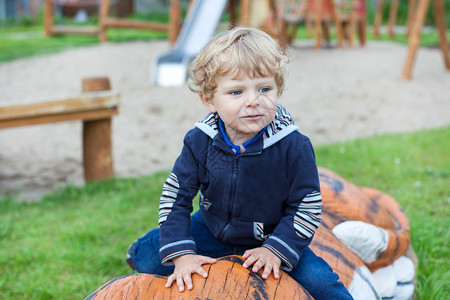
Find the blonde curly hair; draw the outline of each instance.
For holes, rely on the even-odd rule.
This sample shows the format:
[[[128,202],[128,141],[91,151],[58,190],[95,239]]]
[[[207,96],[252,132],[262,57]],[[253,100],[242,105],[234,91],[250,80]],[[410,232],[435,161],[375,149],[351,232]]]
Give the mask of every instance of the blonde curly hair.
[[[200,93],[211,99],[216,90],[218,78],[230,73],[235,73],[237,77],[245,74],[252,78],[261,77],[274,77],[277,87],[279,97],[284,89],[285,77],[289,60],[285,50],[271,37],[267,33],[254,28],[236,27],[228,31],[219,34],[212,38],[202,49],[190,65],[190,77],[188,83],[189,87],[193,92]]]

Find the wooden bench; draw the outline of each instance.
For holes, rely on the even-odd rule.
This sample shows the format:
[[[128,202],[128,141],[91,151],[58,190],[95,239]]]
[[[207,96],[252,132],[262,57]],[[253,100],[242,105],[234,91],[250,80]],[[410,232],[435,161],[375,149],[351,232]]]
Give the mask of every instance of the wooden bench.
[[[83,120],[83,155],[84,173],[86,181],[92,181],[114,177],[113,163],[111,145],[111,118],[118,113],[118,109],[120,102],[120,95],[116,92],[110,90],[110,83],[108,78],[101,77],[99,78],[87,78],[83,79],[83,94],[42,101],[36,101],[25,103],[6,105],[0,104],[0,129],[48,123],[79,120]]]

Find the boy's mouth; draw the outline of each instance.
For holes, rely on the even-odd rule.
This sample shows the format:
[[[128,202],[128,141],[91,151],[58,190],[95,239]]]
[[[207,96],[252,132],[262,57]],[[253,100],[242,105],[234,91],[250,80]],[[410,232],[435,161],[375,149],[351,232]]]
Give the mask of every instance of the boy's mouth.
[[[256,120],[262,117],[263,117],[263,115],[257,114],[255,115],[248,115],[243,117],[243,119],[250,120]]]

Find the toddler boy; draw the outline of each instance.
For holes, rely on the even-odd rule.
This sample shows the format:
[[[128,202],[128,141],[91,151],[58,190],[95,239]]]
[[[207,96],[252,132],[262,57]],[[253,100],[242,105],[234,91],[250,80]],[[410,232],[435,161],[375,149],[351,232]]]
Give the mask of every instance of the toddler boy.
[[[130,247],[128,262],[139,272],[169,275],[166,288],[176,282],[180,291],[193,288],[191,275],[195,273],[207,278],[207,273],[201,266],[208,263],[214,263],[217,257],[233,254],[243,255],[245,267],[252,267],[253,273],[262,269],[262,277],[266,279],[272,273],[275,278],[279,278],[280,269],[284,270],[311,293],[315,299],[353,299],[326,262],[314,254],[308,247],[321,220],[322,199],[313,149],[309,139],[300,133],[289,113],[277,102],[283,91],[288,59],[283,50],[268,34],[256,29],[238,27],[214,37],[200,52],[191,65],[190,89],[198,94],[210,113],[186,134],[182,151],[164,185],[159,208],[159,228],[154,229],[139,239]],[[191,216],[193,199],[199,191],[200,210]]]

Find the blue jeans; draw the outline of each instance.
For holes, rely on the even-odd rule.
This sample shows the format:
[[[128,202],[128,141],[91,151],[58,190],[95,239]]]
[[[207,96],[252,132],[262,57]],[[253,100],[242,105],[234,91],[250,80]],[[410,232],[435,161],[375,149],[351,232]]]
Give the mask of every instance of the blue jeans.
[[[315,255],[309,248],[305,248],[298,264],[292,271],[287,273],[305,288],[316,300],[325,299],[353,299],[343,284],[338,279],[338,275],[332,271],[331,267],[321,258]],[[145,235],[138,239],[130,248],[129,252],[135,268],[139,272],[165,276],[173,273],[174,267],[163,266],[159,257],[159,227],[150,231]],[[216,258],[233,254],[242,255],[249,247],[238,247],[224,243],[214,237],[206,226],[199,211],[191,217],[191,233],[194,238],[197,248],[197,254]]]

